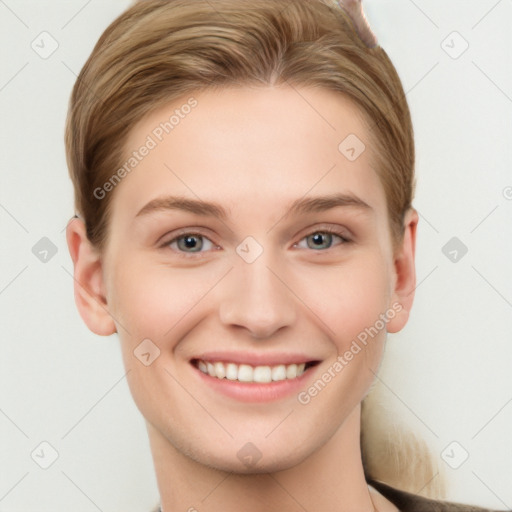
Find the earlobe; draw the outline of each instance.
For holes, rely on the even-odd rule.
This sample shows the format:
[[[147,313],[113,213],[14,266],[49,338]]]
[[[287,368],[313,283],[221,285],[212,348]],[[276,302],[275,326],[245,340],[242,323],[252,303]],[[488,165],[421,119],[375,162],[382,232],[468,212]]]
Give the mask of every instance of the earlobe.
[[[76,304],[81,317],[92,332],[99,335],[108,336],[116,332],[116,326],[109,312],[106,298],[102,272],[102,263],[100,255],[87,238],[85,224],[81,219],[74,217],[69,222],[66,229],[66,238],[69,251],[74,267],[74,295]]]
[[[400,331],[407,323],[413,302],[416,285],[415,256],[417,223],[419,219],[417,211],[411,208],[404,217],[404,234],[402,243],[399,249],[395,252],[394,259],[395,283],[390,306],[398,313],[387,323],[387,331],[391,333]]]

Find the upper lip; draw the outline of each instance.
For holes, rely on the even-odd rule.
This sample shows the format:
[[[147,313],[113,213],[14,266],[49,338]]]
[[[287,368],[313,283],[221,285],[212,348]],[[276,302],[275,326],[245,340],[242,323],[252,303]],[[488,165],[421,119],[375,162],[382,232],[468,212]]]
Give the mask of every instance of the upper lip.
[[[196,361],[201,360],[207,362],[220,362],[240,364],[245,364],[253,366],[275,366],[283,364],[286,365],[307,363],[318,362],[318,359],[301,354],[285,353],[275,353],[269,354],[253,352],[254,353],[242,352],[230,352],[216,351],[214,352],[207,352],[192,358],[191,361]]]

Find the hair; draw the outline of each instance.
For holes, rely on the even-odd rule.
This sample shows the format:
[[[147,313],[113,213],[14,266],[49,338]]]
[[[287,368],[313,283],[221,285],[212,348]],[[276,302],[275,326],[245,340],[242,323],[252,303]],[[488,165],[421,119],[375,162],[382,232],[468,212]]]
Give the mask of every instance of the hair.
[[[102,35],[78,77],[72,93],[66,131],[67,162],[75,191],[75,210],[84,220],[90,242],[101,251],[108,237],[109,216],[113,192],[100,199],[93,193],[104,186],[122,165],[127,135],[137,122],[153,111],[192,92],[212,88],[242,85],[285,85],[323,88],[344,94],[359,106],[368,126],[373,167],[381,180],[385,193],[393,244],[397,245],[403,236],[403,217],[411,205],[415,189],[414,174],[415,149],[411,117],[399,76],[384,50],[379,47],[369,49],[359,37],[349,16],[326,0],[294,0],[284,6],[279,0],[252,0],[248,2],[237,0],[145,0],[137,3],[112,23]]]
[[[349,15],[331,0],[295,0],[285,3],[275,0],[145,0],[136,3],[112,23],[100,38],[78,77],[71,96],[65,136],[68,167],[75,194],[75,210],[84,221],[89,242],[101,253],[109,236],[109,220],[114,190],[100,198],[95,192],[111,179],[126,159],[126,142],[131,129],[147,115],[186,96],[203,90],[247,85],[309,87],[322,88],[342,94],[358,106],[368,129],[372,168],[377,172],[385,193],[392,241],[394,248],[403,239],[405,214],[412,207],[415,185],[414,169],[415,155],[413,128],[409,108],[399,76],[386,52],[379,46],[370,49],[359,37]],[[364,465],[367,476],[385,481],[392,463],[389,456],[371,459],[365,447],[371,445],[367,432],[362,432]],[[406,464],[401,488],[411,487],[410,469]]]
[[[364,471],[367,478],[379,481],[408,492],[430,498],[441,499],[446,497],[446,474],[444,466],[437,464],[437,460],[433,458],[429,445],[420,437],[402,423],[398,423],[395,419],[399,412],[392,409],[389,399],[389,393],[377,378],[373,383],[370,393],[362,400],[361,423],[361,446]],[[381,367],[386,370],[386,361],[385,356]],[[386,371],[380,371],[381,375]]]

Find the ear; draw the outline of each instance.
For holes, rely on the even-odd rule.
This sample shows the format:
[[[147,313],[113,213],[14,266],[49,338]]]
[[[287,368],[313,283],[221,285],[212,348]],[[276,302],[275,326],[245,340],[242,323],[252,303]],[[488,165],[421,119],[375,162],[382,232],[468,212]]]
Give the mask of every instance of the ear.
[[[395,281],[394,288],[390,305],[393,310],[397,312],[396,316],[388,321],[387,326],[387,331],[391,333],[400,331],[407,323],[412,306],[415,292],[416,282],[415,259],[416,236],[417,226],[419,219],[418,212],[412,208],[406,214],[404,220],[404,234],[402,243],[396,250],[394,256],[394,265]]]
[[[66,230],[67,245],[74,265],[74,298],[81,317],[87,326],[93,333],[104,336],[108,336],[116,332],[115,324],[108,310],[102,271],[102,263],[101,256],[91,244],[87,236],[84,222],[75,216],[68,224]]]

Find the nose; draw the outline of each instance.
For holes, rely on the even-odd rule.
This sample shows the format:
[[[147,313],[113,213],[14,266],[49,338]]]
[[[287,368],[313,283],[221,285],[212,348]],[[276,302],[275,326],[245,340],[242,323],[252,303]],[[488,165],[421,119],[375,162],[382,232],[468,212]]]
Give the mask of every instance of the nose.
[[[295,298],[289,287],[282,272],[277,271],[263,255],[258,260],[249,264],[242,260],[237,262],[234,269],[230,272],[223,286],[222,296],[220,302],[220,321],[227,327],[231,328],[236,327],[245,329],[254,338],[262,339],[269,338],[282,329],[293,324],[297,315]]]

